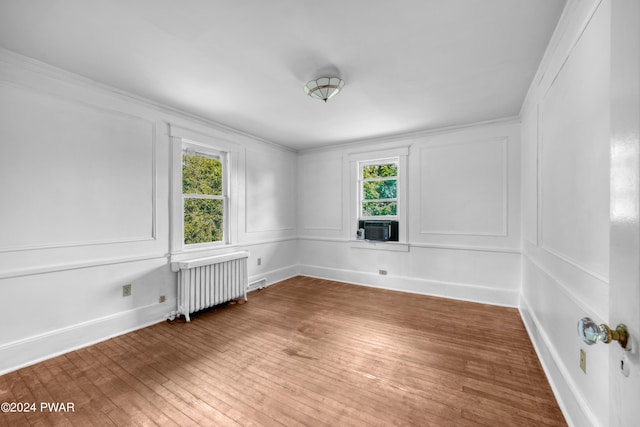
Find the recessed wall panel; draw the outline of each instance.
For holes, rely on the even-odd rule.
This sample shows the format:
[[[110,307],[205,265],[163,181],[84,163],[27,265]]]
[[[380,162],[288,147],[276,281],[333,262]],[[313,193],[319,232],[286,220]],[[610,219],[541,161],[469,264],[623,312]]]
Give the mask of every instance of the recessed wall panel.
[[[505,138],[423,147],[420,152],[420,233],[425,234],[479,235],[484,236],[505,236],[507,232],[507,142]]]
[[[302,199],[300,204],[302,228],[306,230],[342,230],[343,203],[342,198],[342,160],[341,156],[333,157],[308,155],[302,157],[300,163],[301,188],[300,193]]]
[[[537,108],[532,108],[523,118],[522,128],[523,142],[522,179],[523,215],[523,238],[535,245],[538,244],[538,139],[538,112]]]
[[[542,230],[541,247],[587,270],[604,277],[608,277],[609,250],[609,76],[609,37],[606,25],[595,24],[589,26],[578,42],[543,99],[541,105],[541,118]]]
[[[0,162],[0,250],[6,250],[152,239],[154,235],[154,161],[155,123],[118,112],[99,108],[21,87],[0,83]]]
[[[295,228],[295,178],[295,154],[282,151],[267,151],[247,150],[246,165],[246,232],[260,232],[284,230],[290,230]]]

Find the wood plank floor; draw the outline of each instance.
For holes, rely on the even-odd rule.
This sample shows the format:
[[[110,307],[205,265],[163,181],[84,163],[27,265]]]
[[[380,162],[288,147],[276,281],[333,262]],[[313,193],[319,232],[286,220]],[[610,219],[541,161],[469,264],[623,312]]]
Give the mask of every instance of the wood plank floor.
[[[67,425],[71,426],[112,425],[304,425],[361,426],[392,425],[438,426],[566,426],[516,309],[492,306],[382,290],[298,276],[252,294],[247,305],[230,305],[193,316],[191,324],[180,320],[158,324],[5,375],[0,377],[0,402],[24,402],[37,404],[35,413],[0,413],[0,425]],[[40,402],[72,402],[75,412],[41,412]]]

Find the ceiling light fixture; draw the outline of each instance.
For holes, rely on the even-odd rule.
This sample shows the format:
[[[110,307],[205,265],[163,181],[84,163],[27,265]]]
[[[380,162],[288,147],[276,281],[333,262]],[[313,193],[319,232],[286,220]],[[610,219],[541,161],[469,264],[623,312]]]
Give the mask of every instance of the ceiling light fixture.
[[[335,77],[323,77],[309,81],[304,88],[306,93],[313,98],[324,100],[325,102],[339,92],[344,87],[344,82],[342,79]]]

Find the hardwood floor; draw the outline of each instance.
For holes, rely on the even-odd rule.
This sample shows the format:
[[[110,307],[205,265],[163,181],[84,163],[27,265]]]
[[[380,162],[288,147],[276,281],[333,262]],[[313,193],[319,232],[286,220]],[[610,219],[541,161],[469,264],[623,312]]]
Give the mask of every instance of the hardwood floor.
[[[180,320],[158,324],[5,375],[0,378],[0,402],[36,403],[36,411],[24,413],[0,413],[0,425],[101,425],[301,425],[364,426],[387,425],[444,426],[566,426],[516,309],[387,291],[298,276],[249,295],[248,304],[230,305],[193,316],[190,324]],[[74,412],[41,412],[40,403],[72,402]]]

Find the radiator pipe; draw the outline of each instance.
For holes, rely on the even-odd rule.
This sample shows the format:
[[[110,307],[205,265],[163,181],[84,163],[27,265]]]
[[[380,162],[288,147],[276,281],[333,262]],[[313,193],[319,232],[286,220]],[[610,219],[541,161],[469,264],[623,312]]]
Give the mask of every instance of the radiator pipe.
[[[253,285],[257,283],[264,282],[265,284],[265,286],[257,287],[255,288],[258,289],[266,287],[266,281],[267,281],[266,277],[263,277],[263,278],[256,280],[253,281],[248,284],[248,289],[252,289]]]

